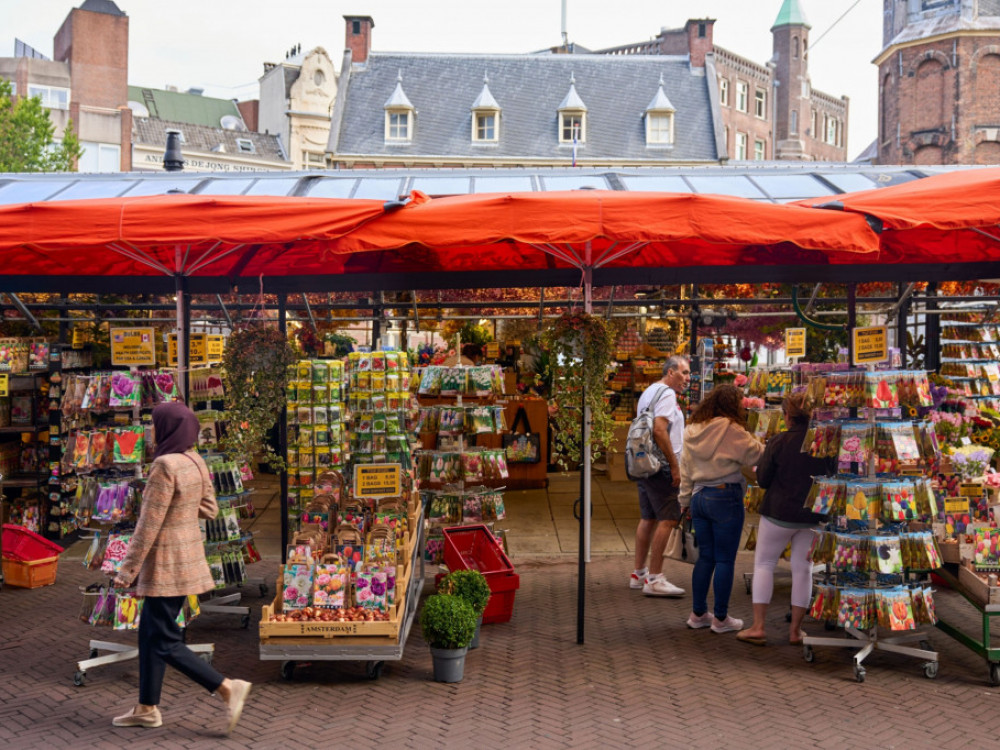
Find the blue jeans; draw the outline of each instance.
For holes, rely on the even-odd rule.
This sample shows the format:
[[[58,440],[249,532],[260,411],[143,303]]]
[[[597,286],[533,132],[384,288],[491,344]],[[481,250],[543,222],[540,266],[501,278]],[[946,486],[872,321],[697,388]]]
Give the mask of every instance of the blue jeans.
[[[713,487],[703,489],[694,494],[691,501],[691,514],[699,555],[692,574],[692,607],[694,614],[701,615],[708,611],[707,596],[710,583],[714,588],[714,616],[722,621],[728,616],[728,606],[733,584],[735,559],[744,522],[743,492],[740,483],[726,484],[724,489]]]

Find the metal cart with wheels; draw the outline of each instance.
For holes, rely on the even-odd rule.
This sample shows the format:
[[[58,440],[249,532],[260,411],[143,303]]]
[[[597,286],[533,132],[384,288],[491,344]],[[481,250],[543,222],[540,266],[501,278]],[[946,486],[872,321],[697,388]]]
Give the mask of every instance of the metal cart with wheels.
[[[423,519],[421,514],[417,522],[417,534],[410,561],[412,571],[406,588],[404,608],[401,615],[398,637],[371,637],[357,636],[328,638],[322,637],[292,637],[262,638],[260,645],[260,660],[281,661],[280,674],[283,680],[292,680],[297,667],[320,661],[365,661],[365,674],[371,680],[379,679],[386,661],[397,661],[402,659],[404,646],[416,615],[425,577],[425,568],[423,555],[424,541]]]
[[[960,630],[957,626],[944,620],[939,613],[937,627],[960,643],[985,659],[988,670],[988,681],[991,686],[1000,686],[1000,647],[991,645],[990,627],[992,618],[1000,617],[1000,604],[988,603],[975,596],[964,583],[961,571],[954,571],[952,566],[947,566],[934,572],[974,607],[981,616],[981,640]],[[987,589],[987,599],[991,598]]]

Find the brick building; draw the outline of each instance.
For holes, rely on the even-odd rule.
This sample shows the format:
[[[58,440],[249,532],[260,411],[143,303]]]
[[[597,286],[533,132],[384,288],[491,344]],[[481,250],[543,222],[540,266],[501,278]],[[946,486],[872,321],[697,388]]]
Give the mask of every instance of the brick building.
[[[762,64],[715,45],[713,41],[714,19],[691,19],[680,29],[664,29],[652,40],[603,49],[597,53],[616,55],[686,55],[692,68],[715,80],[720,107],[726,157],[737,160],[802,160],[847,161],[849,99],[845,96],[838,97],[813,89],[808,68],[808,47],[810,26],[797,0],[784,0],[771,30],[773,54],[771,60]]]
[[[1000,115],[997,110],[1000,87],[1000,0],[884,0],[883,50],[874,60],[879,69],[879,126],[876,162],[883,164],[1000,164]]]
[[[112,172],[131,169],[130,135],[132,127],[131,111],[127,105],[129,18],[112,0],[85,0],[80,7],[71,11],[54,37],[53,60],[21,44],[15,58],[0,58],[0,76],[13,82],[15,95],[39,96],[56,128],[55,138],[61,138],[70,119],[84,151],[78,165],[79,171]]]

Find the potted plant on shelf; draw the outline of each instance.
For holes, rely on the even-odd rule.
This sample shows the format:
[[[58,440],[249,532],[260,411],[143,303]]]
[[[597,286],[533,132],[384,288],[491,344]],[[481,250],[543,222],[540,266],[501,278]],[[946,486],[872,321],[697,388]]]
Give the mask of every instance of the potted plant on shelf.
[[[465,657],[476,627],[476,615],[471,605],[461,597],[447,594],[435,594],[428,597],[424,603],[421,615],[421,625],[423,637],[430,647],[433,661],[434,680],[441,682],[460,682],[463,678]]]
[[[489,602],[491,591],[488,581],[482,573],[476,570],[457,570],[450,573],[442,579],[438,587],[440,593],[458,596],[464,599],[472,608],[477,618],[474,635],[469,648],[474,649],[479,647],[479,639],[483,614]]]

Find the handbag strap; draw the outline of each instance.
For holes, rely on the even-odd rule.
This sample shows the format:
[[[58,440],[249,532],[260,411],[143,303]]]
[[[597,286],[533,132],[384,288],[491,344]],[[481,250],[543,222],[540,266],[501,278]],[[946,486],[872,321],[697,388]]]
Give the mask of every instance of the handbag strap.
[[[517,433],[518,425],[523,421],[525,434],[531,433],[531,428],[527,413],[523,405],[519,406],[510,430],[511,433]]]

